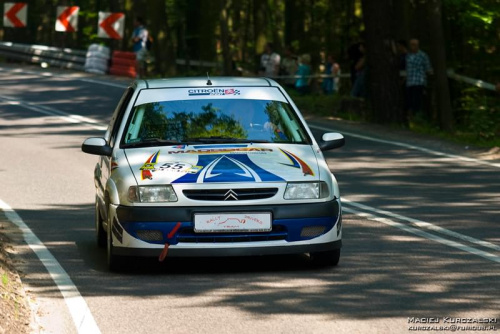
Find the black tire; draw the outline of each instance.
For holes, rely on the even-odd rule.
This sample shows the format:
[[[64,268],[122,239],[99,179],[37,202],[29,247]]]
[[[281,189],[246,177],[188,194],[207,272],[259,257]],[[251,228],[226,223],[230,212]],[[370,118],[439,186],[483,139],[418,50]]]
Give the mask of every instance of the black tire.
[[[121,256],[114,254],[114,248],[112,240],[112,231],[111,222],[107,225],[109,226],[107,236],[107,261],[109,270],[115,272],[119,271],[123,268],[122,267],[123,260]]]
[[[98,247],[103,248],[105,248],[107,244],[107,234],[103,227],[103,220],[101,216],[97,199],[96,197],[95,208],[95,222],[96,240]]]
[[[321,252],[313,253],[310,254],[312,262],[313,265],[319,267],[330,267],[337,266],[339,262],[340,258],[340,249],[336,249],[336,250]]]

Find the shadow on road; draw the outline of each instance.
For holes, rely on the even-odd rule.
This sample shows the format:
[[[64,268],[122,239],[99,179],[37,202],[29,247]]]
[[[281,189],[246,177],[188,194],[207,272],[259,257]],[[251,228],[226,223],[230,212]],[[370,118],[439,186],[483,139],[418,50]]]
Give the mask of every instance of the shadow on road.
[[[189,299],[193,307],[200,307],[207,299],[194,297],[218,296],[209,302],[211,307],[221,306],[238,308],[252,314],[263,316],[274,314],[320,314],[360,319],[399,316],[450,315],[450,310],[459,315],[483,309],[496,310],[499,296],[498,265],[427,240],[416,238],[384,225],[365,221],[346,214],[344,227],[345,243],[340,265],[334,268],[311,269],[306,255],[261,257],[168,259],[163,263],[158,263],[157,259],[130,259],[121,273],[111,273],[106,269],[105,250],[97,248],[94,241],[93,222],[93,204],[68,206],[54,206],[42,211],[19,211],[20,215],[26,220],[68,272],[83,296],[125,296],[135,298]],[[57,292],[47,279],[45,292],[48,296]]]

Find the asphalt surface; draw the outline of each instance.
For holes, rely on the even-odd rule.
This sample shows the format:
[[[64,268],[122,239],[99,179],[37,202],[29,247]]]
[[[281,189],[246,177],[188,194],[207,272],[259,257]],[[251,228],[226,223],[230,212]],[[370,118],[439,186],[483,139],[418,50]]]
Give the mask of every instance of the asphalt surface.
[[[344,245],[339,266],[331,269],[312,269],[306,256],[257,257],[220,259],[170,259],[161,265],[155,260],[130,261],[128,270],[118,274],[107,272],[105,251],[94,246],[93,209],[94,194],[93,169],[97,159],[79,151],[85,137],[100,135],[123,91],[123,82],[104,77],[91,77],[84,74],[0,65],[0,199],[9,204],[46,246],[68,274],[87,303],[101,333],[407,333],[410,326],[427,325],[409,322],[409,318],[440,317],[440,325],[470,326],[474,324],[443,323],[443,317],[478,318],[500,318],[500,167],[458,160],[450,157],[347,135],[347,144],[344,148],[326,153],[328,163],[338,179],[344,202]],[[17,250],[24,281],[38,302],[40,324],[47,333],[73,333],[77,331],[61,293],[43,266],[27,247],[20,245]],[[342,131],[343,122],[314,120],[310,122],[317,137],[323,132],[318,127]],[[9,224],[0,213],[0,224]]]

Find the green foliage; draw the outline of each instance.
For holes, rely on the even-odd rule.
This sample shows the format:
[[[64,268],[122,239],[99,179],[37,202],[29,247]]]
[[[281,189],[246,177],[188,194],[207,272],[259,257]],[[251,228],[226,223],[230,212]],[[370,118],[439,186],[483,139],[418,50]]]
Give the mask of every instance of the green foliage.
[[[447,27],[446,32],[447,45],[448,53],[450,57],[449,62],[451,66],[457,66],[463,68],[470,75],[479,77],[484,80],[493,79],[500,73],[498,40],[500,32],[500,1],[484,0],[443,0],[444,14],[443,21]],[[496,72],[492,72],[491,69],[496,69]]]
[[[500,109],[498,105],[498,96],[489,96],[483,91],[477,88],[473,87],[471,88],[467,88],[462,91],[462,95],[459,100],[459,105],[458,110],[462,116],[461,124],[463,129],[471,133],[479,139],[482,140],[488,140],[500,135]]]
[[[455,90],[459,90],[459,94],[455,100],[455,117],[457,120],[457,129],[451,133],[440,130],[438,126],[422,117],[414,117],[410,123],[410,130],[415,132],[429,135],[468,146],[489,147],[500,146],[500,109],[498,105],[498,95],[475,87],[470,87],[462,85],[456,85]]]
[[[73,3],[80,7],[78,32],[72,33],[54,32],[54,26],[56,7],[66,2],[51,0],[38,0],[29,2],[27,29],[0,28],[0,40],[84,49],[92,43],[105,44],[113,49],[130,50],[133,16],[143,16],[146,20],[148,29],[155,40],[151,54],[155,60],[148,67],[149,77],[179,76],[200,76],[209,71],[211,75],[242,73],[246,76],[254,76],[259,68],[259,57],[265,42],[273,42],[277,52],[283,55],[283,46],[293,46],[296,55],[307,53],[311,56],[312,73],[318,73],[326,55],[332,55],[341,66],[345,74],[349,69],[348,49],[350,45],[366,37],[361,0],[159,0],[155,1],[137,0],[80,0]],[[446,51],[447,66],[462,74],[489,82],[497,82],[500,77],[500,49],[498,41],[500,34],[500,0],[442,0],[442,19],[445,41],[442,46]],[[494,103],[499,98],[461,89],[450,92],[455,96],[455,118],[459,131],[481,141],[498,135],[498,108]],[[429,30],[426,11],[418,7],[435,0],[398,0],[390,2],[393,10],[387,11],[387,22],[394,22],[395,28],[389,39],[406,39],[414,36],[421,39],[422,47],[432,57],[428,36],[436,33]],[[316,95],[301,96],[294,93],[294,100],[303,111],[321,116],[334,116],[357,120],[366,117],[367,104],[347,97]],[[124,40],[118,41],[97,37],[98,10],[122,12],[126,15]],[[157,119],[150,127],[163,134],[167,123],[174,120]],[[216,134],[219,125],[228,121],[215,118],[217,112],[208,110],[206,116],[214,116],[214,126],[211,131]],[[199,60],[217,64],[213,66],[196,66],[191,63]],[[190,59],[190,66],[176,64],[176,59]],[[224,57],[230,57],[231,66],[221,66]],[[179,114],[177,122],[191,122]],[[438,87],[429,94],[436,99]],[[228,46],[229,52],[222,53],[222,45]],[[221,26],[221,17],[227,18],[227,24]],[[221,33],[221,27],[227,25],[227,34]],[[234,136],[238,135],[238,128],[233,128]],[[226,67],[233,67],[229,72]]]

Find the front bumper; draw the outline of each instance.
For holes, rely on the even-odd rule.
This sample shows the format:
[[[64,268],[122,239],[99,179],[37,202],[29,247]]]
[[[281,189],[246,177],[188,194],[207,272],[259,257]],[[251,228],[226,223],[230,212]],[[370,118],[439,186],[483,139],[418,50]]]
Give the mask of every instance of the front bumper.
[[[115,210],[115,216],[112,227],[116,255],[151,256],[158,256],[165,244],[169,245],[169,256],[228,256],[285,254],[319,252],[341,248],[341,209],[340,198],[332,201],[306,204],[240,206],[192,207],[139,207],[117,206]],[[258,233],[195,233],[193,219],[195,213],[209,213],[212,212],[271,212],[273,231]],[[140,239],[145,231],[155,231],[158,238],[154,240]],[[321,231],[318,233],[304,233],[309,227]]]
[[[226,247],[220,248],[204,247],[201,244],[199,248],[170,247],[168,253],[168,257],[216,257],[239,256],[251,256],[274,255],[297,254],[328,251],[342,248],[342,240],[335,241],[326,243],[302,245],[274,245],[260,246],[252,245],[252,247]],[[127,256],[150,257],[158,257],[163,249],[155,248],[136,248],[114,247],[114,255]]]

